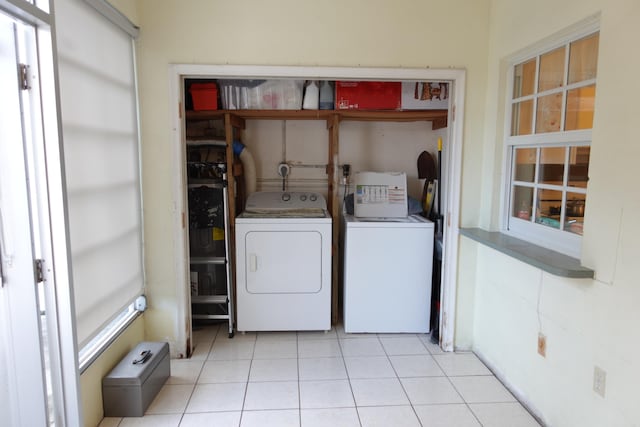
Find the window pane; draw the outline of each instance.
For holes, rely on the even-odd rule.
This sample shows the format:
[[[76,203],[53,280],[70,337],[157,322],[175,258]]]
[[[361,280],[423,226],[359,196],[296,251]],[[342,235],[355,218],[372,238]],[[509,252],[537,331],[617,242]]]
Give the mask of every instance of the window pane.
[[[562,202],[562,192],[553,190],[539,189],[538,192],[538,200],[537,204],[538,208],[536,214],[536,222],[553,228],[560,229],[560,213]]]
[[[586,197],[584,194],[574,193],[567,193],[567,200],[565,206],[565,229],[572,233],[582,235],[582,230],[584,211],[586,204]]]
[[[588,179],[588,169],[589,165],[590,147],[570,147],[569,179],[568,185],[573,187],[586,188]]]
[[[513,104],[511,132],[512,136],[525,135],[530,135],[532,132],[533,110],[533,103],[532,99],[527,101],[519,102]]]
[[[535,175],[536,153],[536,148],[519,148],[515,150],[515,165],[514,178],[516,181],[533,182]]]
[[[560,130],[562,99],[562,93],[557,93],[545,96],[538,98],[536,122],[536,133],[540,133],[555,132]]]
[[[599,33],[596,33],[580,40],[578,40],[570,44],[569,72],[568,81],[569,84],[596,78],[599,40]]]
[[[565,130],[570,130],[591,129],[593,124],[595,93],[595,85],[588,86],[567,91],[567,101],[565,117]]]
[[[539,75],[538,92],[542,92],[551,89],[557,88],[563,86],[564,76],[565,52],[565,47],[562,47],[545,54],[540,57],[540,68]]]
[[[514,71],[514,78],[513,99],[525,96],[530,95],[534,93],[536,60],[532,59],[527,62],[516,65]]]
[[[512,216],[527,220],[531,218],[532,211],[531,213],[533,198],[533,188],[526,187],[520,186],[514,186],[513,191],[513,197]]]
[[[551,148],[542,148],[541,153],[538,182],[545,184],[559,185],[563,185],[564,168],[565,160],[565,147],[555,147]]]

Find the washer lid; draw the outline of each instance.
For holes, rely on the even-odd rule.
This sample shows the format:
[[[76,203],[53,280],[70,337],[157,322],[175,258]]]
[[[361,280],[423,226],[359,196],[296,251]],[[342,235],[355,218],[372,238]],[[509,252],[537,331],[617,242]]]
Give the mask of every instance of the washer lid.
[[[257,192],[249,195],[243,216],[253,217],[264,216],[289,217],[325,217],[327,208],[326,201],[322,194],[310,192]]]
[[[402,218],[362,218],[351,215],[345,214],[344,219],[348,227],[360,227],[365,228],[369,227],[374,228],[386,228],[400,227],[402,228],[415,227],[434,228],[434,223],[428,219],[416,214],[417,215],[412,215]]]

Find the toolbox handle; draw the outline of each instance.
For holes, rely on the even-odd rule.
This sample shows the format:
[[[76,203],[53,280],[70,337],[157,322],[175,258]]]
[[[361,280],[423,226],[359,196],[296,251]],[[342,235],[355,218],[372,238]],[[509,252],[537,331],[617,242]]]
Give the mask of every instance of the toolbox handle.
[[[138,358],[134,359],[132,363],[135,364],[143,364],[147,361],[148,361],[152,354],[151,350],[145,350],[140,353],[140,354]]]

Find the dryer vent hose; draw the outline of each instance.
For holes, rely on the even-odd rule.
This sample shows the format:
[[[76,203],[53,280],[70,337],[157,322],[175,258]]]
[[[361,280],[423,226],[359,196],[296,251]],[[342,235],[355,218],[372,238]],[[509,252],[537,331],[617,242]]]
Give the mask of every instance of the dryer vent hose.
[[[244,177],[246,189],[246,195],[248,196],[256,191],[257,181],[257,177],[255,163],[254,159],[250,151],[241,142],[237,140],[233,142],[233,150],[235,154],[239,156],[240,161],[242,162],[244,173]]]

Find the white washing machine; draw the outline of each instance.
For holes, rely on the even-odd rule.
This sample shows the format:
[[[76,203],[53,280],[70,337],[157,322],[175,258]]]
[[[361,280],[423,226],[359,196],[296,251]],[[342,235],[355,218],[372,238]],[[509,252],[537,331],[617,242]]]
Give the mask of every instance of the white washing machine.
[[[272,331],[327,330],[331,329],[331,251],[332,219],[328,213],[325,199],[321,194],[305,192],[258,192],[250,195],[247,201],[245,212],[236,218],[236,273],[237,331]]]
[[[430,329],[430,316],[434,231],[434,223],[418,215],[411,215],[405,218],[381,219],[359,218],[344,214],[343,269],[343,320],[346,333],[427,333]]]

